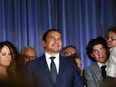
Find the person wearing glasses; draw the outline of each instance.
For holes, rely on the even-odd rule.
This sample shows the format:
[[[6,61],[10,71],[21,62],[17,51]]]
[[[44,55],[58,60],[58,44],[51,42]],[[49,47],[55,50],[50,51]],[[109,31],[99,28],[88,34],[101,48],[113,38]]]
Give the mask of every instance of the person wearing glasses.
[[[21,57],[22,57],[21,61],[23,64],[24,65],[29,61],[34,59],[37,58],[37,54],[36,50],[32,47],[30,46],[28,46],[21,49]]]
[[[76,47],[72,45],[69,45],[63,48],[63,53],[61,54],[65,57],[68,57],[76,53],[77,53]]]
[[[80,74],[82,75],[82,62],[80,56],[78,55],[76,47],[72,45],[69,45],[63,48],[63,50],[62,55],[67,58],[74,60],[76,62],[77,66],[79,69]]]
[[[110,53],[109,60],[107,68],[107,76],[114,77],[116,77],[116,26],[109,28],[107,32],[107,35],[106,42],[109,48]]]
[[[37,58],[37,54],[36,50],[32,47],[30,46],[25,46],[27,47],[23,47],[21,50],[20,55],[21,57],[19,61],[19,65],[17,70],[19,74],[19,75],[23,75],[25,70],[25,66],[27,62],[33,60]]]

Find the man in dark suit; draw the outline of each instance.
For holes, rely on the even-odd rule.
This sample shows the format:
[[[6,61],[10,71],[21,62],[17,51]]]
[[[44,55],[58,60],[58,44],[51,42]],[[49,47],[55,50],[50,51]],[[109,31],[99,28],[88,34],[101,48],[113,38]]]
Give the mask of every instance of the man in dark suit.
[[[105,72],[106,68],[107,68],[105,65],[107,65],[108,59],[108,54],[107,47],[108,49],[105,39],[101,38],[103,37],[98,37],[98,38],[90,40],[86,48],[87,53],[89,58],[93,61],[95,62],[91,65],[85,68],[83,72],[84,72],[84,75],[87,87],[100,87],[101,83],[102,85],[103,79],[105,79],[106,75],[106,70]],[[103,73],[103,70],[101,68],[102,66],[105,66],[104,71]]]
[[[62,46],[62,39],[61,34],[58,30],[54,29],[50,29],[52,30],[48,30],[43,36],[42,44],[45,49],[45,54],[42,56],[38,58],[27,63],[26,72],[27,70],[26,75],[30,85],[33,87],[83,87],[83,80],[79,73],[79,71],[76,65],[76,63],[71,60],[65,58],[59,55],[59,51],[61,50]],[[52,57],[53,59],[50,58]]]

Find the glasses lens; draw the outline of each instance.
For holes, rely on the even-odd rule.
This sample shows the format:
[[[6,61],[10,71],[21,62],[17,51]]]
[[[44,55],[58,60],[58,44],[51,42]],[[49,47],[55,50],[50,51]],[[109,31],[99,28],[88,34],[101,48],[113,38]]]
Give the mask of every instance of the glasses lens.
[[[112,41],[116,40],[116,38],[108,37],[107,36],[106,40],[111,41]]]

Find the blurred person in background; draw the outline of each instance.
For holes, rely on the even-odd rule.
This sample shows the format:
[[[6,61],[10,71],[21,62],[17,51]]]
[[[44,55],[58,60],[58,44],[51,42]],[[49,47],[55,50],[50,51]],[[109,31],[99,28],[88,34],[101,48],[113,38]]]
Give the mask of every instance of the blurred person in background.
[[[79,68],[79,70],[82,77],[82,64],[81,59],[77,53],[76,53],[71,56],[69,56],[70,59],[75,60],[76,63],[78,68]]]
[[[36,50],[32,47],[31,46],[27,46],[23,48],[22,48],[20,53],[21,55],[21,61],[24,66],[28,61],[33,60],[37,58],[37,54]]]
[[[76,47],[72,45],[69,45],[65,47],[62,49],[62,56],[67,57],[72,55],[76,53],[77,53]]]
[[[62,56],[63,56],[70,59],[74,60],[76,62],[77,66],[79,69],[81,76],[82,74],[82,64],[81,59],[77,53],[77,51],[76,47],[72,45],[69,45],[67,46],[62,49],[62,54],[61,52]]]
[[[25,70],[25,66],[27,62],[33,60],[37,58],[37,52],[36,51],[33,47],[29,46],[25,46],[27,47],[23,47],[21,50],[20,55],[21,57],[19,63],[20,64],[19,71],[20,74],[23,75]]]

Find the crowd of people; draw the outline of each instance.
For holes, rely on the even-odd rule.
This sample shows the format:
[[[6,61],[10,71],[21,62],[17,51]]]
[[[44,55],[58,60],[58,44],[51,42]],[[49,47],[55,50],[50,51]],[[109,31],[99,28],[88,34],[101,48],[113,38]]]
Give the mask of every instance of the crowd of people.
[[[86,50],[89,59],[93,61],[93,64],[83,69],[82,67],[82,63],[81,58],[79,55],[78,51],[75,46],[71,45],[65,46],[67,47],[62,48],[62,36],[60,31],[56,29],[51,29],[45,32],[42,39],[42,46],[44,47],[45,51],[43,55],[39,57],[38,58],[36,50],[33,47],[29,46],[23,47],[20,52],[17,49],[10,41],[6,41],[0,42],[0,85],[3,87],[27,87],[25,86],[32,87],[116,87],[116,58],[115,60],[116,54],[116,28],[115,26],[108,29],[107,34],[105,39],[102,37],[98,37],[94,38],[89,41],[85,50]]]

